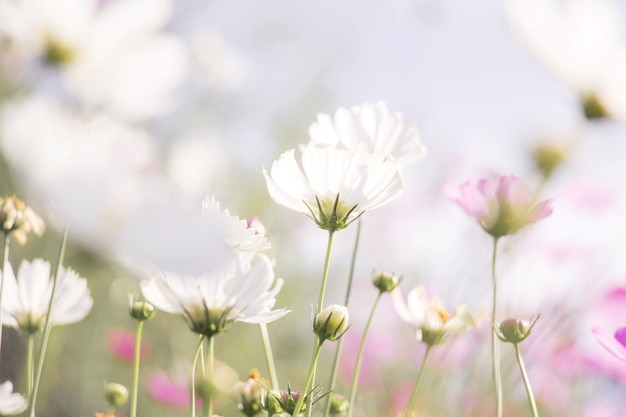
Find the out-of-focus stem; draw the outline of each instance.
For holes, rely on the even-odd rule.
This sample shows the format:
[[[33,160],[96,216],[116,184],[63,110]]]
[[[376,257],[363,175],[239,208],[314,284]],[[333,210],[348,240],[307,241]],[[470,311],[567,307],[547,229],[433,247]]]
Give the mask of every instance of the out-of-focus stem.
[[[500,363],[500,344],[496,334],[495,325],[497,322],[497,283],[496,266],[498,242],[498,238],[494,236],[491,271],[493,290],[493,304],[491,321],[493,323],[491,335],[493,366],[493,373],[496,398],[496,417],[502,417],[503,404],[502,403],[502,387]]]
[[[522,376],[522,377],[527,393],[528,400],[530,408],[531,408],[533,417],[539,417],[536,404],[530,383],[524,364],[519,343],[515,343],[514,346],[517,360]]]

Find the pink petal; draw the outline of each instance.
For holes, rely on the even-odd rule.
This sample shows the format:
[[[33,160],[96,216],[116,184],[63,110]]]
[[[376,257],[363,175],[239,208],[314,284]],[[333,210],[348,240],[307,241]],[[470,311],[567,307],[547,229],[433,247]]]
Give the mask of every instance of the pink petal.
[[[626,361],[626,347],[618,340],[614,337],[612,337],[603,329],[599,327],[594,327],[592,331],[598,343],[617,358],[621,360]],[[621,328],[618,332],[620,332],[620,337],[624,340],[624,332],[625,328]]]
[[[134,361],[135,339],[135,334],[127,330],[116,328],[108,331],[106,339],[106,346],[109,353],[119,360],[132,363]],[[141,346],[140,355],[140,359],[143,360],[146,358],[148,351],[148,347],[144,339]]]
[[[148,384],[148,389],[151,396],[162,404],[178,408],[189,408],[190,398],[189,383],[186,379],[172,380],[168,374],[164,372],[158,372],[150,376]],[[196,397],[196,404],[197,406],[201,404],[201,400]]]

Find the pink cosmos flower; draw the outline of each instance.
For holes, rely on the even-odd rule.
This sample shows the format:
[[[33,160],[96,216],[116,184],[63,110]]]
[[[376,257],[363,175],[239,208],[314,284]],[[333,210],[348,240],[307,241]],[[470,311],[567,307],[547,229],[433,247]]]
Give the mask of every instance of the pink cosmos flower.
[[[148,389],[151,396],[159,402],[165,405],[176,408],[188,408],[190,403],[190,399],[189,382],[188,378],[179,378],[173,379],[165,372],[157,372],[150,376],[148,384]],[[201,405],[201,399],[196,398],[196,406]]]
[[[612,337],[603,329],[599,327],[595,327],[591,330],[599,344],[617,358],[623,361],[626,361],[626,327],[622,327],[617,329]]]
[[[497,178],[490,178],[482,179],[475,183],[468,181],[459,185],[450,183],[446,185],[444,192],[448,198],[462,208],[469,216],[473,217],[486,232],[497,238],[514,233],[523,227],[550,215],[552,211],[549,200],[535,204],[533,194],[518,177],[510,175]]]
[[[117,359],[126,362],[132,363],[134,360],[135,340],[136,338],[134,333],[124,329],[119,328],[109,329],[107,333],[106,342],[106,346],[109,353]],[[140,357],[142,360],[146,357],[148,349],[144,341],[141,346]]]

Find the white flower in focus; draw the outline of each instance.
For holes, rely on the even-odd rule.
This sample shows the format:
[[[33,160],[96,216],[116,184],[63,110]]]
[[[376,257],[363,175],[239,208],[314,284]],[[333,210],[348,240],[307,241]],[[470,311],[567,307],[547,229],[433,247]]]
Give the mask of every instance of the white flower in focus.
[[[43,327],[52,292],[53,283],[50,272],[50,263],[40,259],[35,259],[32,263],[25,260],[20,264],[16,280],[12,267],[8,265],[2,301],[2,325],[18,328],[23,331],[30,334],[38,332]],[[80,277],[75,271],[62,267],[58,276],[52,307],[51,319],[52,325],[63,325],[77,322],[83,319],[89,312],[93,304],[93,300],[90,295],[86,279]]]
[[[400,195],[404,189],[404,183],[397,162],[380,153],[370,153],[364,142],[353,148],[338,148],[328,145],[309,143],[300,154],[301,164],[296,159],[296,150],[292,149],[285,152],[273,163],[270,174],[264,169],[269,194],[277,203],[290,209],[310,216],[320,228],[332,231],[343,229],[366,211],[374,209],[391,201]]]
[[[468,311],[465,305],[458,306],[451,317],[441,299],[434,297],[429,299],[423,286],[417,286],[409,292],[406,303],[403,298],[400,289],[396,288],[392,293],[393,304],[397,312],[402,319],[416,328],[417,339],[431,346],[441,344],[465,331],[471,327],[475,326],[484,315],[484,311],[474,316]]]
[[[155,276],[141,283],[142,292],[147,301],[165,312],[182,315],[193,332],[211,337],[226,330],[233,322],[266,323],[279,319],[289,311],[284,309],[272,310],[275,303],[275,298],[282,285],[281,279],[275,282],[273,269],[270,260],[264,255],[259,255],[252,266],[241,267],[236,259],[229,268],[216,271],[200,276],[183,276],[167,272]]]
[[[391,113],[384,102],[380,101],[374,104],[367,103],[347,109],[343,108],[337,109],[333,118],[326,114],[318,114],[316,122],[309,127],[309,134],[312,142],[354,148],[362,142],[366,143],[369,151],[391,156],[402,164],[413,163],[425,155],[426,149],[422,143],[418,132],[415,126],[405,126],[402,115],[398,113]]]
[[[12,50],[21,50],[22,68],[38,66],[42,62],[59,69],[67,89],[87,106],[91,108],[102,108],[120,118],[136,120],[148,118],[164,112],[171,106],[171,93],[183,79],[187,64],[186,52],[181,42],[172,36],[160,32],[170,17],[173,4],[168,0],[121,0],[104,2],[97,0],[22,0],[15,2],[8,0],[0,0],[0,3],[14,3],[16,7],[0,6],[0,11],[7,8],[14,18],[10,21],[0,21],[0,42],[10,45]]]
[[[220,218],[225,228],[226,235],[225,241],[229,246],[238,251],[245,252],[255,252],[268,249],[272,246],[263,233],[259,233],[258,229],[249,226],[248,221],[241,219],[237,216],[231,215],[228,209],[221,210],[219,202],[212,195],[208,195],[204,200],[202,206],[203,214],[207,214],[212,213]]]
[[[546,67],[580,96],[585,114],[589,118],[597,118],[609,115],[622,118],[626,116],[626,50],[624,17],[614,0],[508,0],[507,11],[514,31]]]
[[[0,384],[0,415],[4,416],[11,415],[16,415],[26,410],[28,403],[26,399],[19,393],[13,393],[13,386],[10,380]]]

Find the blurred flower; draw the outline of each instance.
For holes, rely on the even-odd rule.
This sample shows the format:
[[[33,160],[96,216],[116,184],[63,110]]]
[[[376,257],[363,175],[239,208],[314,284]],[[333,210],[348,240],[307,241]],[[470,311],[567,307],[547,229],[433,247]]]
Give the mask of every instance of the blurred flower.
[[[258,414],[263,411],[262,404],[262,399],[265,394],[265,388],[269,386],[269,382],[261,378],[258,370],[253,369],[248,376],[247,381],[238,381],[235,385],[234,389],[238,397],[238,407],[241,412],[248,417],[251,417]]]
[[[234,322],[238,321],[250,323],[265,323],[273,321],[285,315],[288,311],[284,309],[278,310],[271,310],[275,303],[275,297],[282,286],[281,279],[274,283],[274,273],[270,260],[264,255],[259,255],[252,266],[242,266],[236,261],[228,268],[197,277],[163,273],[141,283],[142,291],[146,299],[160,309],[173,314],[182,314],[192,331],[210,337],[224,331]]]
[[[134,354],[136,337],[135,333],[121,328],[117,328],[115,329],[111,329],[107,332],[106,341],[106,346],[109,353],[119,360],[130,363],[134,362]],[[144,340],[141,345],[140,358],[144,359],[148,352],[148,347]]]
[[[616,330],[612,338],[605,330],[600,327],[594,327],[592,331],[598,343],[602,346],[609,352],[617,358],[623,361],[626,361],[626,327],[622,327]]]
[[[392,292],[393,304],[398,314],[403,320],[417,328],[417,339],[431,346],[441,344],[455,337],[464,331],[476,325],[482,319],[484,312],[473,315],[468,311],[465,305],[458,306],[451,317],[442,300],[436,297],[429,299],[423,286],[417,286],[410,291],[406,303],[399,288]]]
[[[290,209],[310,216],[322,229],[334,231],[343,229],[366,211],[379,207],[397,198],[404,189],[404,183],[399,171],[399,166],[394,160],[386,158],[383,154],[377,153],[370,154],[364,142],[354,148],[344,149],[321,144],[308,144],[301,153],[301,165],[296,160],[295,149],[287,150],[272,166],[270,176],[264,168],[264,174],[270,195],[277,203]]]
[[[496,328],[496,334],[502,341],[514,344],[518,344],[525,340],[530,334],[539,317],[538,315],[533,320],[529,321],[516,318],[510,318],[497,323]]]
[[[333,304],[316,313],[313,324],[313,329],[315,333],[319,338],[321,342],[326,340],[335,341],[339,339],[349,328],[349,313],[347,307]]]
[[[109,405],[114,406],[120,406],[125,404],[128,400],[129,393],[127,388],[125,386],[118,383],[109,383],[105,385],[105,397]]]
[[[45,225],[42,219],[29,207],[22,201],[14,196],[1,198],[0,196],[0,222],[2,226],[2,230],[6,233],[11,233],[19,244],[24,245],[27,241],[27,235],[32,231],[36,236],[41,236],[45,229]]]
[[[221,210],[219,202],[212,195],[208,195],[204,200],[202,206],[203,213],[207,213],[211,212],[220,217],[224,225],[226,233],[225,241],[231,247],[239,251],[248,252],[255,252],[264,250],[270,248],[271,244],[264,235],[264,233],[259,233],[259,229],[251,228],[247,220],[241,219],[237,216],[231,215],[228,209]]]
[[[12,382],[6,381],[0,385],[0,415],[6,416],[7,415],[16,415],[22,412],[27,409],[28,404],[26,399],[22,395],[17,393],[13,393],[13,387]]]
[[[161,113],[171,106],[171,93],[183,78],[187,64],[186,52],[181,42],[171,36],[160,32],[167,22],[172,12],[172,2],[168,0],[102,1],[96,0],[60,0],[54,4],[43,0],[25,0],[14,3],[11,22],[0,21],[0,40],[11,46],[13,50],[23,50],[19,55],[23,60],[18,67],[17,74],[29,66],[36,66],[43,62],[60,70],[67,89],[90,108],[104,108],[109,113],[125,119],[144,119]]]
[[[626,70],[626,50],[624,42],[624,25],[622,13],[616,2],[609,0],[515,0],[507,2],[508,13],[513,29],[520,38],[549,70],[578,93],[585,116],[590,119],[612,116],[622,118],[626,117]]]
[[[562,164],[566,157],[566,151],[563,145],[555,143],[542,143],[533,149],[531,156],[537,170],[540,172],[544,179],[549,178],[555,170],[557,168]]]
[[[399,284],[402,279],[392,273],[379,272],[381,273],[375,273],[373,279],[373,285],[381,292],[390,292],[394,290]]]
[[[474,184],[468,181],[460,185],[448,183],[445,188],[445,194],[453,202],[459,206],[470,216],[474,218],[485,231],[495,237],[500,237],[514,233],[523,227],[550,215],[553,211],[548,200],[534,204],[532,192],[516,177],[511,175],[498,178],[491,178],[483,179]]]
[[[161,403],[172,407],[183,408],[188,408],[190,403],[189,378],[183,376],[179,378],[173,378],[165,372],[156,372],[149,377],[148,386],[148,391],[152,397]],[[201,399],[196,397],[196,405],[201,405]]]
[[[328,114],[318,114],[317,120],[309,129],[310,138],[313,143],[354,148],[359,146],[361,142],[365,142],[370,152],[391,156],[401,164],[413,163],[425,155],[426,149],[422,143],[417,129],[413,126],[405,127],[402,115],[398,113],[391,113],[384,102],[380,101],[374,104],[367,103],[347,109],[343,108],[337,109],[333,119]]]
[[[218,31],[214,30],[208,30],[203,33],[197,34],[192,40],[192,51],[199,70],[201,79],[203,79],[209,88],[220,90],[226,90],[233,89],[240,86],[245,80],[250,70],[250,63],[236,50],[230,45]]]
[[[42,259],[35,259],[32,263],[25,260],[20,264],[16,280],[12,267],[8,265],[2,304],[2,324],[20,329],[31,334],[38,332],[43,326],[52,293],[53,282],[50,275],[50,264]],[[63,325],[77,322],[83,319],[89,312],[93,304],[87,285],[87,281],[72,270],[61,267],[58,275],[50,319],[53,325]]]

